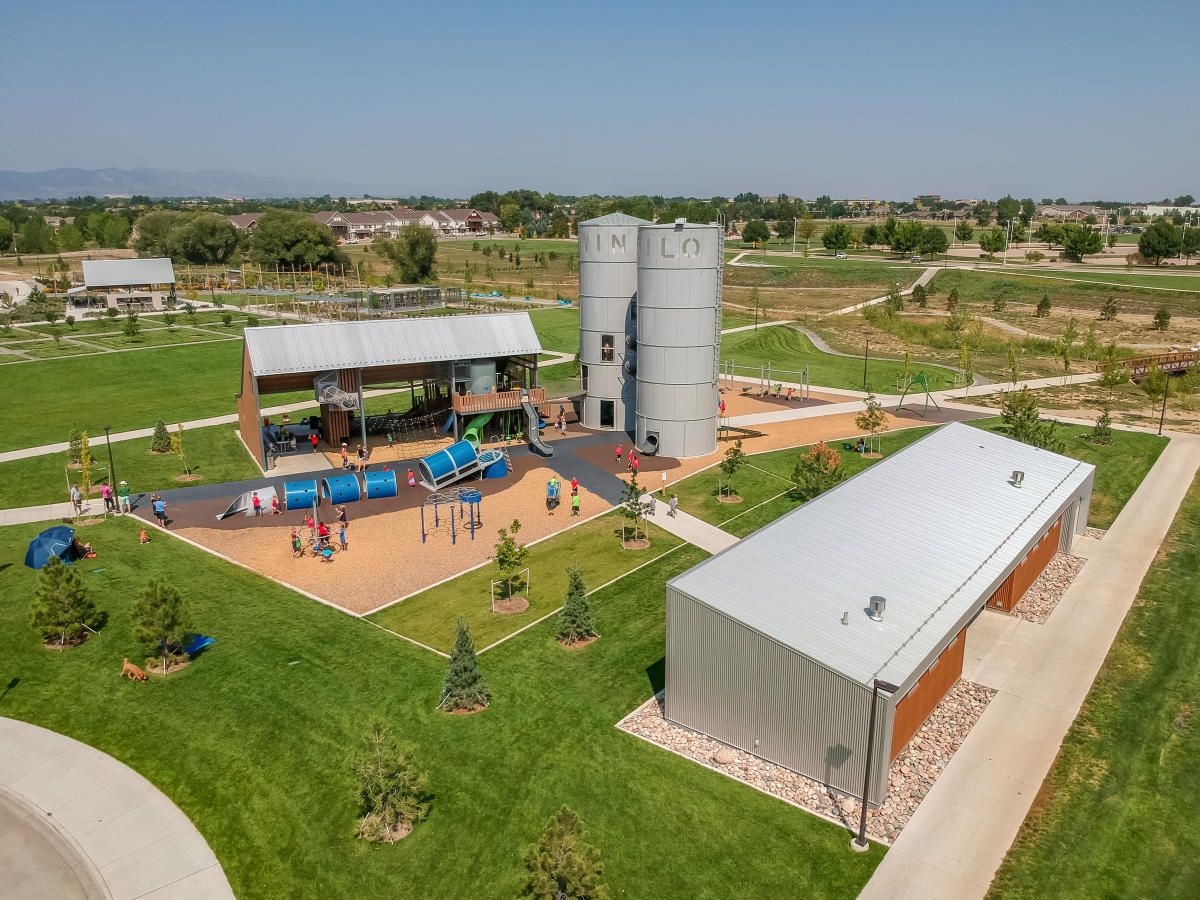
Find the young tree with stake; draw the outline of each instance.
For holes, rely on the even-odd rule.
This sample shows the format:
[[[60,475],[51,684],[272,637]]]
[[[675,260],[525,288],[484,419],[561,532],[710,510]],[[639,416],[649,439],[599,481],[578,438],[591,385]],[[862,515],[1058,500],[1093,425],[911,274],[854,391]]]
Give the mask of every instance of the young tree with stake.
[[[737,472],[746,463],[746,455],[743,451],[743,440],[739,440],[726,450],[720,466],[720,470],[723,476],[724,483],[721,489],[721,496],[738,496],[734,493],[732,481]]]
[[[628,521],[633,530],[635,542],[641,537],[641,521],[649,515],[655,501],[647,493],[638,483],[636,475],[634,475],[627,484],[620,502],[620,513]]]
[[[498,531],[499,540],[495,546],[495,557],[501,581],[504,583],[505,599],[512,595],[512,580],[525,568],[529,553],[525,546],[517,543],[516,537],[521,528],[520,520],[514,519],[511,525]]]
[[[153,652],[161,653],[163,674],[167,674],[169,661],[182,661],[188,656],[183,649],[187,634],[191,632],[189,606],[176,588],[161,577],[151,579],[135,602],[133,607],[134,637],[137,641],[144,644]]]

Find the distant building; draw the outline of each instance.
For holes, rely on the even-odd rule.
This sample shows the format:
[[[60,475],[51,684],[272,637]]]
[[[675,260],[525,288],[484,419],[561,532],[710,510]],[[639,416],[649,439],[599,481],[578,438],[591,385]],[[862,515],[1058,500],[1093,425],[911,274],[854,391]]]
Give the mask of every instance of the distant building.
[[[175,297],[176,280],[171,260],[167,258],[142,259],[85,260],[82,264],[85,288],[88,293],[98,293],[104,295],[108,307],[120,309],[163,309],[166,300]]]
[[[914,204],[919,207],[930,207],[941,203],[941,196],[937,194],[916,195],[913,199]]]
[[[1061,219],[1065,221],[1079,221],[1090,215],[1094,215],[1100,218],[1107,214],[1106,210],[1099,208],[1094,205],[1052,204],[1045,204],[1036,206],[1036,218],[1044,218]]]
[[[1200,214],[1200,207],[1194,206],[1181,206],[1167,205],[1148,204],[1139,208],[1135,208],[1135,211],[1150,218],[1162,216],[1173,216],[1177,214],[1188,217]]]
[[[43,215],[42,218],[44,223],[50,226],[56,231],[63,225],[73,225],[75,222],[75,216],[63,217],[51,215]]]
[[[394,238],[405,225],[418,224],[431,229],[441,236],[455,236],[486,233],[500,230],[500,221],[493,213],[461,208],[442,210],[416,210],[403,207],[398,207],[390,210],[359,212],[321,211],[310,214],[314,220],[329,227],[339,240],[369,241],[379,237]],[[262,213],[245,213],[228,217],[230,221],[237,229],[252,231]]]

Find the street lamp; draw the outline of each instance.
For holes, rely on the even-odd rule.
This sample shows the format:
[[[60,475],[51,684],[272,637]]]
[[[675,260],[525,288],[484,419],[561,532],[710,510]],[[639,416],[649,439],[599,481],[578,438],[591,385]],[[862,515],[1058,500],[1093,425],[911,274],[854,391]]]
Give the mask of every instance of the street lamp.
[[[873,683],[870,713],[862,805],[859,830],[857,837],[851,840],[851,847],[857,852],[865,852],[869,847],[865,834],[867,817],[868,799],[873,759],[876,713],[878,697],[881,690],[893,695],[899,691],[899,687],[886,681],[875,679]]]
[[[1010,218],[1008,229],[1008,235],[1006,239],[1006,243],[1003,260],[1003,263],[1006,267],[1007,261],[1007,255],[1011,239],[1014,219]]]
[[[111,447],[110,433],[111,427],[109,424],[104,427],[109,460],[109,471],[110,485],[115,492],[116,486],[115,471]]]

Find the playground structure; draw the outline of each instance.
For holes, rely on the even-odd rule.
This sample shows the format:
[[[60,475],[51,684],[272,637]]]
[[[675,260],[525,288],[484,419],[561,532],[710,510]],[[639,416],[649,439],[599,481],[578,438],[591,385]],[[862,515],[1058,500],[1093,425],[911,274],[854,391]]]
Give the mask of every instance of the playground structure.
[[[918,373],[909,383],[905,388],[897,405],[897,412],[903,408],[905,398],[914,386],[920,386],[924,392],[924,405],[920,413],[922,419],[927,415],[929,403],[932,402],[935,408],[940,411],[940,407],[930,391],[927,379],[923,371]]]
[[[548,512],[553,512],[553,510],[559,506],[561,498],[561,484],[557,478],[552,478],[547,484],[547,488],[546,503]]]
[[[430,490],[437,491],[472,475],[479,474],[483,477],[491,478],[502,477],[508,474],[511,465],[506,451],[502,448],[478,450],[477,444],[469,440],[462,440],[418,461],[421,484]]]
[[[441,433],[452,430],[454,440],[459,440],[459,416],[477,416],[485,412],[521,408],[521,389],[535,393],[535,403],[545,403],[544,391],[537,388],[537,359],[542,349],[527,313],[509,313],[253,327],[245,329],[240,392],[238,396],[239,435],[259,467],[267,471],[269,443],[262,434],[261,402],[265,395],[311,390],[320,409],[315,432],[321,441],[334,448],[354,440],[368,446],[368,431],[394,435],[398,429],[403,443],[427,440],[431,443],[416,449],[412,458],[436,448]],[[372,386],[409,389],[416,416],[364,416],[364,391]],[[280,452],[296,452],[290,439]],[[453,404],[453,413],[437,411]],[[443,420],[449,427],[438,432]]]
[[[721,384],[723,389],[732,390],[739,385],[738,372],[744,372],[743,378],[758,379],[758,396],[782,396],[787,392],[783,382],[773,380],[779,376],[797,376],[791,383],[796,385],[790,398],[801,402],[811,399],[811,381],[808,365],[800,370],[775,370],[770,361],[754,366],[737,365],[733,358],[721,361],[720,366]]]
[[[420,518],[422,544],[426,542],[429,531],[426,526],[426,508],[432,507],[434,520],[433,529],[439,528],[444,517],[439,514],[439,507],[448,507],[451,539],[452,546],[456,544],[457,530],[463,527],[468,528],[471,540],[475,540],[475,530],[482,526],[481,511],[482,493],[477,489],[459,488],[445,491],[435,491],[426,497],[421,507]]]
[[[271,501],[278,496],[274,486],[268,486],[256,491],[245,491],[222,513],[216,517],[220,521],[240,513],[245,516],[249,517],[254,515],[253,496],[256,492],[259,496],[261,508],[265,510],[271,510]]]

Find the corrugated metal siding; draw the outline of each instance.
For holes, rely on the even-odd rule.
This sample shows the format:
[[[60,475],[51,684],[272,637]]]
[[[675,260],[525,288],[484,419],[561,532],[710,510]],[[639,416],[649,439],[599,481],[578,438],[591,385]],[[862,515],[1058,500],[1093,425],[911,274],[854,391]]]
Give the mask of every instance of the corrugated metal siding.
[[[257,376],[417,363],[540,354],[542,349],[528,314],[520,313],[449,316],[357,322],[325,323],[247,328],[244,335]]]
[[[668,586],[665,685],[665,715],[671,721],[756,755],[855,796],[861,796],[871,691]],[[871,802],[879,803],[885,794],[887,757],[892,709],[881,695],[877,713],[876,760]]]
[[[84,260],[82,266],[85,285],[89,287],[110,287],[172,284],[176,281],[170,258],[153,258],[149,259]]]
[[[1073,503],[1069,504],[1062,514],[1058,549],[1060,553],[1070,554],[1076,530],[1077,516],[1082,500],[1077,498]]]
[[[993,592],[1067,504],[1090,492],[1095,467],[962,424],[947,425],[674,579],[673,585],[746,625],[867,686],[877,676],[902,685],[921,673]],[[872,622],[865,610],[873,594],[887,598],[883,623]],[[1024,487],[1017,489],[1008,482],[1014,468],[1025,472]],[[840,625],[843,612],[850,612],[851,625]]]

